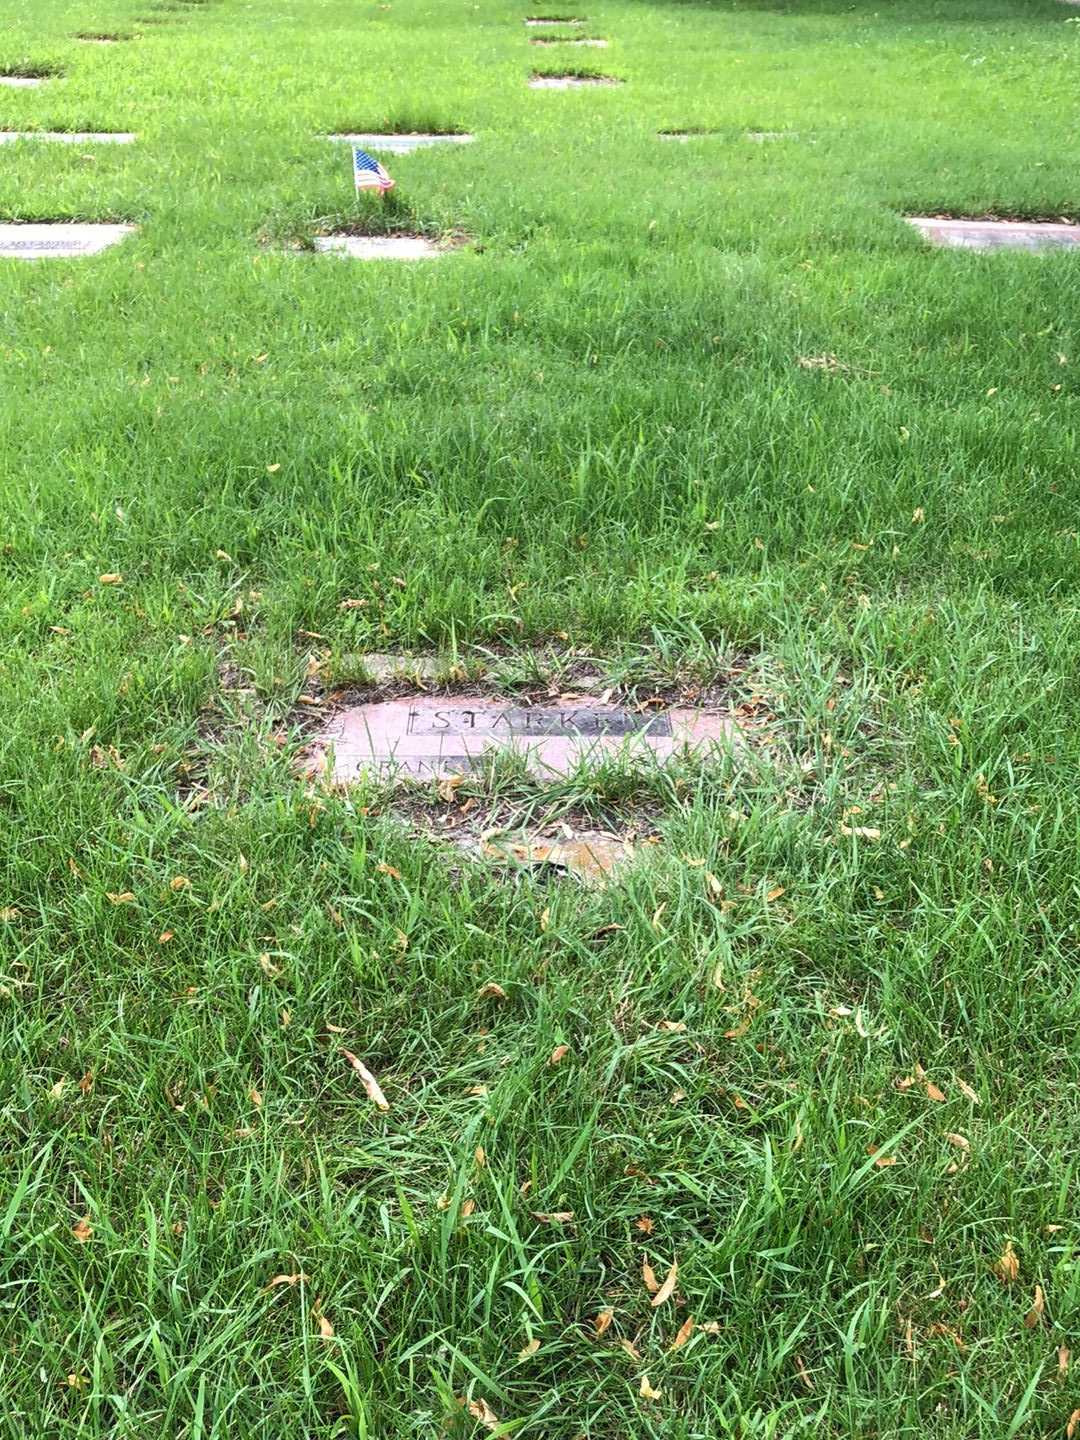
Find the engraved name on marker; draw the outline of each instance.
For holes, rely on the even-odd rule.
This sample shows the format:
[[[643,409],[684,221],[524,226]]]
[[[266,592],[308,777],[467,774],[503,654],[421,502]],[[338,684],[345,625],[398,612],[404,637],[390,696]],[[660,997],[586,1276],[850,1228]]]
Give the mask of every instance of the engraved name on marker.
[[[509,708],[496,711],[459,706],[450,706],[443,709],[421,711],[414,709],[409,712],[407,733],[411,735],[482,733],[534,736],[619,736],[643,733],[666,737],[671,735],[670,718],[665,715],[646,715],[619,709],[601,711],[587,708],[550,709],[546,708]]]

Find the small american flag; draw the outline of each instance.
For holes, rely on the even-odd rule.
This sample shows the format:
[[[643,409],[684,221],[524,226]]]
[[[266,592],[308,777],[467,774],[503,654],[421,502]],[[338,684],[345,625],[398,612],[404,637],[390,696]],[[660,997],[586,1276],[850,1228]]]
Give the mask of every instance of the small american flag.
[[[363,189],[376,189],[381,192],[391,189],[395,183],[382,165],[372,156],[362,149],[353,148],[353,161],[354,181],[357,192]]]

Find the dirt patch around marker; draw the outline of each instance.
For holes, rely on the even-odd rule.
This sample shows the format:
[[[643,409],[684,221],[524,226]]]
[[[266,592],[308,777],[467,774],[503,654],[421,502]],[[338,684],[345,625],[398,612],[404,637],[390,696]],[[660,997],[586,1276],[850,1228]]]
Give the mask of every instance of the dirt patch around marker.
[[[619,77],[587,72],[564,72],[552,73],[534,72],[528,80],[529,89],[567,89],[589,87],[614,87],[624,83]]]

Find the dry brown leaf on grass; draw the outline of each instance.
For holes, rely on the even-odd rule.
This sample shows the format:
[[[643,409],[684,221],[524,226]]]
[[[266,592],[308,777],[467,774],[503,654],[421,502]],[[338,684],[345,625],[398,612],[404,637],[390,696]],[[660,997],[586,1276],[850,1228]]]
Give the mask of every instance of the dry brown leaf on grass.
[[[61,1099],[67,1084],[67,1076],[62,1077],[50,1087],[49,1094],[52,1099]]]
[[[312,1314],[316,1321],[319,1329],[320,1338],[327,1340],[334,1338],[335,1332],[332,1324],[322,1311],[322,1303],[321,1298],[316,1300],[312,1308]]]
[[[523,1360],[529,1358],[539,1350],[541,1346],[540,1340],[534,1337],[518,1352],[518,1359]]]
[[[474,1149],[474,1159],[478,1168],[485,1168],[487,1163],[486,1151],[483,1146],[479,1145]]]
[[[647,1260],[643,1260],[642,1267],[642,1277],[644,1286],[651,1295],[655,1295],[659,1290],[659,1283],[651,1266]]]
[[[690,1338],[693,1333],[695,1326],[694,1316],[690,1316],[682,1325],[676,1335],[669,1348],[672,1351],[680,1349]]]
[[[461,1402],[465,1407],[470,1415],[490,1431],[498,1430],[500,1422],[488,1403],[482,1398],[474,1400],[467,1400],[463,1398]]]
[[[642,1398],[650,1400],[656,1400],[662,1397],[663,1390],[654,1388],[651,1384],[647,1375],[643,1374],[640,1379],[639,1394]]]
[[[71,1233],[78,1243],[83,1244],[87,1243],[90,1239],[93,1233],[93,1228],[89,1222],[89,1217],[84,1217],[77,1222],[72,1228]]]
[[[941,1103],[945,1102],[946,1098],[945,1094],[931,1081],[927,1081],[925,1086],[927,1098],[935,1102]]]
[[[1045,1297],[1041,1286],[1036,1284],[1034,1288],[1033,1304],[1026,1316],[1024,1322],[1025,1328],[1032,1329],[1038,1326],[1042,1321],[1045,1309]]]
[[[268,953],[261,953],[258,958],[259,967],[268,978],[274,978],[281,974],[281,968],[272,961]]]
[[[613,1308],[606,1308],[598,1313],[594,1319],[594,1329],[596,1337],[599,1338],[603,1336],[611,1325],[615,1313]]]
[[[1071,1359],[1071,1351],[1066,1345],[1060,1345],[1057,1352],[1058,1372],[1059,1378],[1064,1379],[1068,1376]]]
[[[84,1096],[88,1096],[92,1093],[94,1086],[94,1074],[93,1070],[87,1070],[78,1082],[78,1087],[80,1091]]]
[[[641,1354],[632,1341],[624,1337],[618,1340],[618,1344],[627,1354],[633,1361],[640,1361]]]
[[[1019,1260],[1014,1249],[1013,1242],[1009,1240],[998,1260],[994,1262],[993,1269],[1004,1284],[1011,1284],[1018,1279],[1020,1272]]]
[[[261,1108],[263,1103],[263,1098],[261,1093],[257,1088],[253,1087],[249,1091],[249,1098],[252,1104],[257,1108]]]
[[[872,1157],[874,1165],[878,1168],[888,1168],[896,1165],[898,1162],[896,1155],[883,1153],[880,1148],[871,1144],[866,1147],[866,1153]]]
[[[191,888],[191,881],[187,876],[181,875],[176,875],[169,881],[169,889],[174,892],[178,892]]]
[[[676,1287],[678,1272],[678,1264],[676,1260],[672,1265],[664,1281],[651,1300],[652,1307],[656,1308],[667,1302],[672,1296]]]
[[[1066,1425],[1065,1436],[1065,1440],[1074,1440],[1080,1428],[1080,1408],[1076,1408],[1072,1413]]]
[[[108,572],[99,575],[99,583],[105,585],[117,585],[123,583],[123,575],[117,572]]]
[[[977,1105],[982,1103],[980,1098],[975,1090],[962,1079],[957,1078],[956,1083],[958,1087],[967,1099],[972,1103]]]
[[[507,997],[505,990],[495,982],[489,981],[479,988],[477,994],[480,999],[494,998],[504,1001]]]
[[[133,892],[127,891],[123,892],[106,892],[106,898],[114,905],[119,905],[133,903],[136,897]]]
[[[785,887],[781,885],[772,888],[766,893],[765,897],[766,903],[771,903],[778,899],[785,894]]]
[[[293,1286],[300,1283],[307,1283],[309,1277],[303,1272],[281,1273],[273,1278],[264,1286],[264,1291],[271,1291],[282,1286]]]
[[[794,1362],[799,1378],[807,1391],[811,1393],[814,1389],[814,1384],[811,1376],[801,1356],[795,1355]]]
[[[376,1078],[366,1067],[354,1053],[342,1047],[340,1052],[356,1072],[360,1078],[369,1097],[379,1110],[385,1112],[389,1110],[389,1105]]]
[[[379,862],[375,868],[377,873],[386,875],[394,879],[401,880],[401,874],[397,869],[384,862]]]
[[[642,1215],[635,1222],[635,1228],[645,1234],[652,1234],[655,1228],[655,1224],[653,1220],[650,1216]]]
[[[571,1222],[574,1218],[574,1211],[561,1211],[559,1212],[530,1212],[534,1219],[542,1223],[563,1224]]]
[[[565,1044],[560,1044],[554,1048],[549,1057],[548,1062],[548,1066],[556,1066],[569,1054],[569,1046]]]
[[[881,840],[881,830],[875,827],[860,826],[852,827],[843,824],[839,827],[843,836],[864,839],[872,841]]]

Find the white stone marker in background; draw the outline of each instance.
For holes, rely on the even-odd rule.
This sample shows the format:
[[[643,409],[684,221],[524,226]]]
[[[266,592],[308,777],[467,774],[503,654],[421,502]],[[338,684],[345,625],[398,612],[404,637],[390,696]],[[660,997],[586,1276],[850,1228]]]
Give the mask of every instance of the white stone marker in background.
[[[439,257],[447,252],[434,242],[422,236],[330,235],[316,238],[314,244],[317,251],[365,260],[376,259],[415,260]]]
[[[404,133],[332,133],[327,137],[332,141],[352,144],[366,149],[396,154],[407,154],[424,147],[441,144],[460,144],[471,143],[474,138],[471,134],[463,133],[448,134]]]
[[[1080,224],[999,220],[976,220],[930,217],[906,216],[907,221],[929,241],[940,246],[981,250],[1010,248],[1034,251],[1051,248],[1080,246]]]
[[[85,144],[111,143],[126,144],[134,142],[135,134],[128,132],[89,132],[35,131],[24,132],[0,131],[0,145],[14,143],[20,141],[34,141]]]
[[[136,226],[119,224],[67,223],[0,223],[0,258],[13,258],[31,260],[46,258],[76,258],[95,254],[120,241],[135,230]]]
[[[45,77],[41,76],[9,75],[0,75],[0,85],[12,88],[35,88],[43,85]]]

